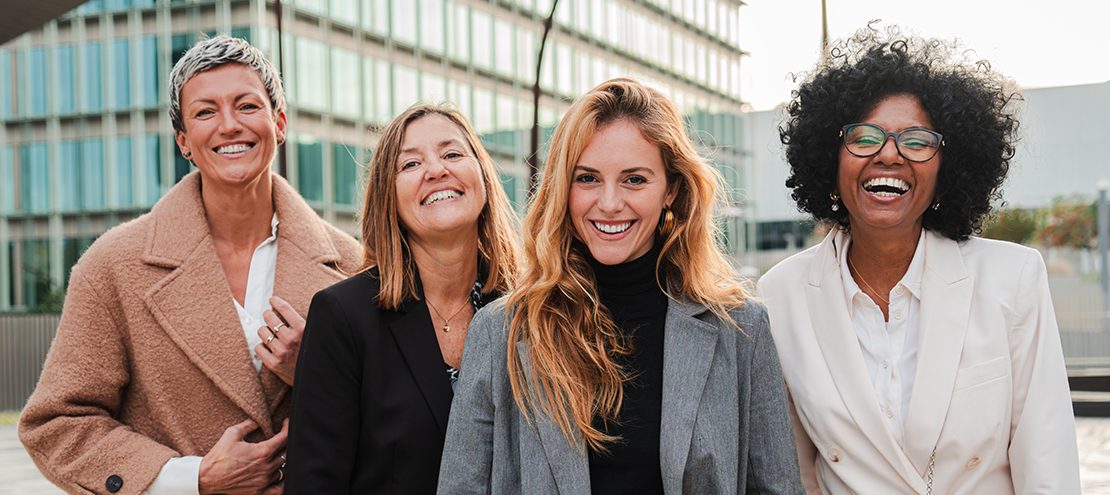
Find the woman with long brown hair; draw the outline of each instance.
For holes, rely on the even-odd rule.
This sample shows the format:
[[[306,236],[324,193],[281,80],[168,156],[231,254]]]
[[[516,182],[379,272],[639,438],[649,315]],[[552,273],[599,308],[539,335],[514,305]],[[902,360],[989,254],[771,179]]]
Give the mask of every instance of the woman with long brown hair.
[[[763,307],[750,299],[715,241],[714,211],[721,177],[695,151],[676,108],[660,93],[630,79],[613,79],[596,87],[573,104],[555,131],[542,181],[526,216],[523,273],[515,291],[477,316],[467,342],[458,393],[454,402],[440,474],[439,493],[801,493],[787,410],[784,386]]]
[[[513,213],[490,158],[465,118],[457,111],[445,106],[417,105],[394,119],[382,134],[371,165],[362,217],[363,263],[358,275],[319,292],[313,299],[298,364],[288,450],[286,493],[399,493],[434,493],[448,415],[469,321],[476,310],[508,289],[515,275],[517,252]]]

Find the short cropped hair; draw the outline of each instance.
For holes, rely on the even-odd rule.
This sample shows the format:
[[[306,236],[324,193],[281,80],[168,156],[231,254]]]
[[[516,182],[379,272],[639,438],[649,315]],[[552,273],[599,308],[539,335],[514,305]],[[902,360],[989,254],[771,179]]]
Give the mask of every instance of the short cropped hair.
[[[779,130],[791,171],[786,182],[799,209],[826,223],[849,229],[849,216],[845,208],[832,209],[830,194],[836,192],[841,140],[838,133],[843,125],[859,122],[888,96],[904,94],[916,97],[945,141],[936,186],[937,207],[925,210],[923,228],[960,241],[979,231],[993,201],[1001,199],[1000,188],[1008,172],[1017,139],[1016,101],[1022,99],[1013,82],[992,69],[986,61],[971,59],[956,43],[904,35],[896,26],[880,30],[870,25],[831,47],[827,59],[803,80],[786,108],[787,119]]]
[[[249,67],[257,73],[268,94],[274,116],[286,111],[286,105],[283,86],[280,75],[276,69],[260,50],[245,40],[224,35],[220,35],[215,37],[201,40],[191,47],[175,65],[171,72],[169,82],[169,112],[173,128],[177,131],[184,131],[184,122],[181,112],[181,92],[186,83],[195,76],[200,73],[215,69],[229,63],[237,63]]]

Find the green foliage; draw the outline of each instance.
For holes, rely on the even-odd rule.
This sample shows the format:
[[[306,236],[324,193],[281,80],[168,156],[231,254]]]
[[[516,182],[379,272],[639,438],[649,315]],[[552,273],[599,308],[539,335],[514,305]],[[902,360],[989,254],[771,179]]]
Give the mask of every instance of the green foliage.
[[[1016,208],[999,210],[990,217],[986,223],[982,232],[982,237],[1012,242],[1020,244],[1025,244],[1032,239],[1036,233],[1038,225],[1036,213],[1031,210]]]
[[[1040,238],[1047,246],[1056,247],[1068,247],[1082,249],[1089,249],[1093,247],[1096,237],[1095,217],[1094,210],[1091,203],[1081,196],[1057,197],[1048,212],[1044,225],[1040,232]]]

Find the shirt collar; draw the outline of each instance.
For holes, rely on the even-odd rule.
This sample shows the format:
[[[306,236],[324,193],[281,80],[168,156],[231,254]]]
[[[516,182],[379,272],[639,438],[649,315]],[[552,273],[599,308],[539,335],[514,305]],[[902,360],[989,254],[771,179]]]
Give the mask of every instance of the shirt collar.
[[[916,298],[920,300],[921,296],[921,282],[924,270],[925,244],[925,232],[923,228],[912,259],[906,272],[895,287],[901,285]],[[851,316],[854,310],[853,301],[857,295],[867,297],[851,275],[847,262],[847,252],[851,242],[850,235],[842,236],[844,241],[838,246],[836,251],[840,267],[840,271],[845,295],[845,302]]]

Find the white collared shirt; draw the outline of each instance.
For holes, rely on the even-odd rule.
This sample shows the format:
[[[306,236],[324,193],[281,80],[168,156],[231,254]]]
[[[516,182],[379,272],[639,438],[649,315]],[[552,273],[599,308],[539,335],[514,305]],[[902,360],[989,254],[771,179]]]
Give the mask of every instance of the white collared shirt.
[[[914,383],[919,342],[921,282],[924,271],[924,231],[922,231],[910,265],[900,281],[890,290],[888,310],[889,321],[885,321],[880,307],[863,291],[853,278],[846,262],[850,238],[838,250],[841,276],[852,326],[857,336],[861,351],[886,428],[901,446]]]
[[[262,342],[257,330],[264,325],[263,313],[271,308],[269,302],[272,295],[276,269],[277,253],[277,230],[279,221],[275,212],[271,222],[271,235],[256,247],[251,259],[243,305],[232,297],[246,340],[255,370],[261,372],[262,362],[253,349]],[[184,456],[169,459],[163,466],[158,476],[144,492],[144,495],[199,495],[199,471],[202,457],[196,456]]]

